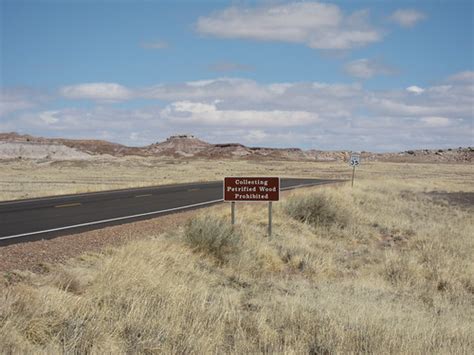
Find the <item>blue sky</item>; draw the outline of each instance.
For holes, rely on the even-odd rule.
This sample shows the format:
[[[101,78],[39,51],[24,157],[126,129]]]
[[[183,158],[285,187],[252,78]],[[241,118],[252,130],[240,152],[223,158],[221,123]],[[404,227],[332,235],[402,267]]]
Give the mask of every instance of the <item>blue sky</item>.
[[[473,118],[473,3],[469,1],[335,1],[331,2],[239,1],[43,1],[1,0],[1,90],[0,131],[15,131],[37,135],[76,138],[101,138],[131,145],[144,145],[160,140],[171,134],[189,132],[211,142],[237,141],[248,145],[281,146],[322,149],[345,149],[382,151],[424,147],[441,147],[474,145]]]

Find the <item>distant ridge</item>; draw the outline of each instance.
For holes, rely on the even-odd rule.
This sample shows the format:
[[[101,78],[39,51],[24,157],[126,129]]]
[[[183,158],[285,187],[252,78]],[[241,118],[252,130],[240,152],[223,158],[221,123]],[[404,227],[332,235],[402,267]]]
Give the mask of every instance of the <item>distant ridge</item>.
[[[248,147],[239,143],[228,143],[212,144],[199,139],[192,135],[187,134],[171,136],[164,141],[141,147],[131,147],[102,140],[67,139],[59,138],[45,138],[11,132],[9,133],[0,133],[0,159],[13,159],[17,158],[36,159],[40,158],[63,159],[67,160],[69,155],[73,159],[83,159],[87,157],[109,156],[116,157],[132,156],[153,157],[194,158],[219,159],[274,160],[305,161],[319,161],[323,162],[340,161],[347,161],[350,155],[350,151],[339,151],[303,150],[299,148],[280,148]],[[411,150],[397,153],[380,153],[362,152],[362,159],[369,161],[404,162],[429,162],[462,163],[474,161],[474,147],[463,148]]]
[[[58,145],[62,145],[93,155],[106,154],[114,156],[137,155],[142,155],[142,148],[128,147],[123,145],[102,140],[65,139],[61,138],[46,138],[28,135],[21,135],[15,132],[8,133],[0,133],[0,142],[21,143],[39,144]]]

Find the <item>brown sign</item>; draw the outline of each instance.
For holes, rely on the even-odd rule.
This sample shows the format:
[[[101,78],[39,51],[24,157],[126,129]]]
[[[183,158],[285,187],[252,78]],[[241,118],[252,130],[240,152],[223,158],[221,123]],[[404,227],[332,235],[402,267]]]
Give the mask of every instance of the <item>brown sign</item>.
[[[224,180],[224,201],[279,201],[280,183],[280,179],[277,177],[226,177]]]

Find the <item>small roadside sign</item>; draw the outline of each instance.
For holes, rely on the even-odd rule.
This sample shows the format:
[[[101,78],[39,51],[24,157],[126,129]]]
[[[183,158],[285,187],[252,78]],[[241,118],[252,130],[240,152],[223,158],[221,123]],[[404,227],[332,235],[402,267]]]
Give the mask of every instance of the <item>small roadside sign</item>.
[[[356,153],[352,153],[351,156],[350,161],[350,165],[352,166],[356,166],[360,165],[360,154]]]
[[[279,201],[280,193],[280,177],[225,177],[224,180],[223,190],[224,201],[231,202],[231,222],[233,226],[235,223],[235,202],[253,202],[260,201],[269,203],[268,208],[268,235],[271,236],[272,232],[272,201]]]
[[[279,201],[280,185],[280,179],[277,177],[226,177],[224,180],[224,201]]]
[[[361,162],[360,155],[360,153],[352,152],[351,155],[350,160],[350,164],[353,168],[351,185],[353,188],[355,175],[355,170],[356,166],[359,166]]]

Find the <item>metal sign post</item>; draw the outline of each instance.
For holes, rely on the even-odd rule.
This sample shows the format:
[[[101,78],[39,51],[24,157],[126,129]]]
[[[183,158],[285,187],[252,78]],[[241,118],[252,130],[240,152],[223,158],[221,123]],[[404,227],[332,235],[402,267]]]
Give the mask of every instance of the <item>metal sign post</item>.
[[[354,185],[355,171],[356,166],[360,165],[360,154],[358,153],[353,152],[352,154],[351,152],[350,164],[353,168],[352,174],[352,178],[351,187],[355,186]]]
[[[231,203],[231,223],[233,227],[235,224],[235,203],[233,200]]]
[[[352,180],[351,186],[352,188],[354,184],[355,170],[355,165],[353,165]]]
[[[272,236],[272,201],[279,201],[280,185],[280,179],[277,177],[226,177],[224,180],[224,189],[223,193],[224,197],[224,201],[231,202],[231,222],[233,227],[235,223],[235,201],[250,202],[269,202],[268,209],[268,235]]]
[[[272,203],[270,200],[268,207],[268,236],[271,237],[272,233]]]

